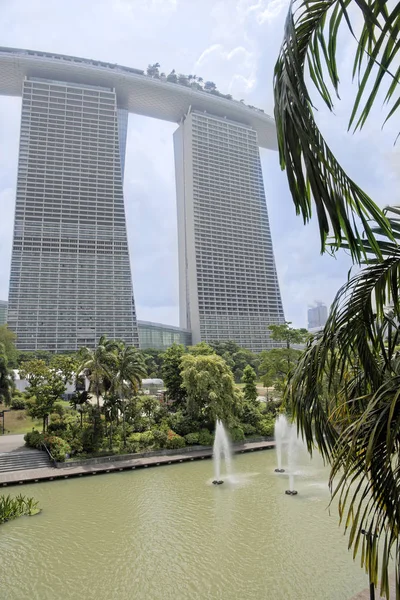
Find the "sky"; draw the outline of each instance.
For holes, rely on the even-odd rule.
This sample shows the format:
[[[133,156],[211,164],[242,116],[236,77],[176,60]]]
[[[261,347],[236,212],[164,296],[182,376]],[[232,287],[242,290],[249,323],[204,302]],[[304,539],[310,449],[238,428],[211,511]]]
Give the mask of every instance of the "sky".
[[[0,45],[74,55],[144,69],[151,63],[159,62],[163,72],[193,73],[215,82],[219,90],[273,114],[272,72],[279,52],[288,4],[287,0],[70,0],[0,0]],[[126,157],[124,191],[135,300],[139,319],[178,325],[178,270],[175,180],[172,135],[177,125],[130,114]],[[277,269],[286,319],[298,327],[306,326],[308,305],[320,300],[329,306],[337,290],[346,280],[351,263],[344,251],[335,257],[320,254],[319,235],[315,219],[307,226],[295,212],[285,174],[280,169],[277,152],[260,150]],[[355,88],[351,81],[350,51],[353,43],[348,31],[344,31],[339,44],[340,99],[333,115],[323,108],[321,100],[315,97],[318,124],[335,154],[349,174],[379,205],[400,204],[399,149],[394,144],[398,129],[392,121],[382,130],[383,115],[378,108],[362,132],[354,135],[346,131]],[[21,99],[0,96],[0,299],[7,299],[15,202]]]

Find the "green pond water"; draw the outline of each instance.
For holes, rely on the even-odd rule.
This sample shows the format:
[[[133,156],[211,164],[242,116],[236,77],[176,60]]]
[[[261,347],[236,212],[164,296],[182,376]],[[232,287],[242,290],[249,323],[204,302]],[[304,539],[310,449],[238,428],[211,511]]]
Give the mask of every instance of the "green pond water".
[[[0,600],[179,600],[183,599],[264,600],[347,600],[368,585],[367,576],[347,550],[347,540],[339,528],[336,507],[328,508],[327,470],[317,458],[310,462],[304,453],[295,486],[299,493],[296,497],[286,496],[287,476],[274,474],[275,450],[235,456],[234,463],[238,483],[212,487],[212,465],[210,460],[11,488],[5,493],[34,495],[43,510],[39,516],[22,518],[0,526]]]

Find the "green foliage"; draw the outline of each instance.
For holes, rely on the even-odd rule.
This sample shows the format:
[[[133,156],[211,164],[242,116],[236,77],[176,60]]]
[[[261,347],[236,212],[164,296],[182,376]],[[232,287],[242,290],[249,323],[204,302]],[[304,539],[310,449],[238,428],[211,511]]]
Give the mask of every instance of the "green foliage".
[[[248,423],[241,423],[241,425],[240,426],[245,436],[253,436],[257,434],[257,428],[254,426]]]
[[[257,399],[258,395],[256,385],[256,374],[253,368],[248,364],[243,371],[243,376],[241,380],[244,385],[243,394],[244,394],[244,398],[247,402],[254,403],[258,403]]]
[[[350,36],[356,36],[353,74],[358,78],[357,93],[349,124],[362,127],[377,97],[377,93],[382,84],[387,83],[386,102],[392,101],[389,116],[398,108],[398,72],[391,61],[397,60],[399,47],[398,22],[398,6],[395,2],[392,7],[378,1],[342,2],[333,1],[308,3],[303,0],[296,0],[289,5],[284,36],[274,75],[275,114],[281,168],[286,169],[290,189],[297,214],[301,214],[305,223],[310,220],[314,201],[318,219],[322,252],[326,249],[327,242],[337,248],[346,240],[354,261],[360,261],[366,253],[359,227],[364,230],[376,256],[380,254],[371,222],[376,221],[381,235],[391,238],[392,234],[388,222],[379,208],[344,171],[325,141],[314,119],[312,97],[316,94],[309,88],[314,86],[328,108],[334,110],[329,83],[338,95],[339,78],[336,60],[337,49],[343,47],[343,41],[338,45],[338,36],[344,26]],[[362,100],[367,93],[366,101],[362,109]],[[352,18],[355,22],[353,31]]]
[[[213,349],[210,345],[205,342],[201,342],[197,344],[189,347],[188,348],[188,353],[194,356],[209,355],[214,354],[214,350]]]
[[[76,355],[67,355],[59,354],[53,356],[50,361],[50,368],[57,372],[63,378],[64,384],[71,383],[74,381],[78,366],[78,360]]]
[[[0,403],[4,403],[7,407],[10,404],[12,395],[13,387],[13,375],[8,363],[8,356],[7,356],[4,344],[0,343]]]
[[[24,363],[29,362],[33,360],[39,360],[43,361],[47,365],[49,365],[52,358],[53,358],[54,354],[48,351],[40,350],[35,351],[18,351],[18,359],[17,357],[18,367],[19,367]]]
[[[89,453],[97,452],[101,447],[104,435],[104,430],[99,409],[96,407],[90,407],[88,415],[89,415],[89,422],[85,426],[82,432],[82,443],[83,451]]]
[[[4,325],[0,325],[0,346],[3,346],[9,368],[16,368],[18,364],[18,352],[15,346],[16,337],[15,333],[10,330],[6,324],[2,324]]]
[[[231,440],[234,443],[243,441],[245,438],[244,432],[241,426],[236,426],[231,428],[230,428],[229,432]]]
[[[301,329],[297,329],[290,327],[291,322],[286,322],[283,324],[275,325],[271,325],[267,328],[272,332],[270,336],[272,340],[280,342],[284,342],[287,348],[290,348],[292,344],[299,344],[304,343],[308,336],[309,335],[307,330],[303,328]]]
[[[208,429],[202,429],[199,433],[198,441],[199,445],[208,446],[212,446],[214,442],[214,437],[210,432]]]
[[[27,399],[24,393],[17,390],[14,390],[12,394],[10,406],[13,410],[24,410],[26,407],[27,403]]]
[[[148,377],[151,378],[162,378],[163,351],[156,349],[148,349],[140,351],[143,358]]]
[[[25,434],[24,436],[25,444],[29,447],[37,449],[41,449],[42,445],[44,441],[44,434],[36,430],[32,430],[32,431]]]
[[[182,359],[181,364],[182,386],[187,392],[187,406],[188,414],[194,418],[204,418],[208,421],[214,423],[217,418],[221,419],[226,422],[230,419],[237,409],[240,397],[235,385],[232,372],[223,359],[216,354],[200,355],[187,354]]]
[[[60,437],[54,436],[47,436],[45,440],[46,444],[49,448],[51,454],[56,461],[60,462],[64,462],[66,458],[71,452],[71,448],[69,444],[65,440]]]
[[[283,348],[277,348],[262,352],[260,355],[262,360],[259,369],[260,375],[263,382],[264,386],[269,387],[274,386],[275,390],[279,392],[283,391],[287,381],[288,377],[292,370],[297,364],[302,354],[302,351],[285,347]]]
[[[232,370],[233,372],[235,381],[240,382],[245,368],[249,364],[255,371],[257,375],[258,371],[259,359],[258,355],[245,348],[242,348],[232,341],[228,341],[226,342],[211,342],[210,345],[217,354],[221,356]]]
[[[84,373],[89,380],[89,391],[95,395],[98,408],[100,404],[99,400],[101,395],[109,390],[112,377],[112,368],[116,369],[116,350],[119,344],[113,340],[108,340],[106,336],[102,336],[99,341],[95,349],[84,347],[80,349],[79,356],[78,373]]]
[[[179,449],[185,446],[186,444],[185,438],[182,437],[173,431],[169,429],[167,436],[167,440],[166,447],[169,449]]]
[[[271,415],[265,415],[259,422],[257,426],[257,433],[258,433],[263,436],[268,437],[273,437],[274,433],[274,429],[275,421],[274,417]]]
[[[167,400],[172,403],[171,408],[174,410],[178,410],[184,406],[186,401],[186,393],[182,386],[181,367],[181,362],[182,358],[185,354],[185,347],[182,345],[174,344],[163,353],[162,377],[167,393]]]
[[[185,435],[184,437],[188,445],[195,445],[199,444],[199,433],[195,432],[197,433],[190,433]]]
[[[49,414],[55,409],[56,402],[60,399],[65,390],[65,385],[63,376],[47,365],[44,361],[35,359],[22,364],[20,370],[20,377],[28,379],[29,385],[26,391],[30,397],[27,402],[27,408],[28,414],[34,418],[42,419],[43,423],[43,431],[45,431]]]
[[[141,447],[141,434],[139,433],[131,433],[133,434],[129,435],[127,439],[126,450],[129,453],[137,453],[140,451]]]
[[[168,438],[167,432],[157,429],[153,429],[152,432],[154,440],[154,444],[155,448],[163,448],[166,446]]]
[[[9,495],[7,496],[0,496],[0,525],[6,522],[22,516],[31,516],[39,513],[38,502],[33,499],[34,498],[19,495],[13,498]]]

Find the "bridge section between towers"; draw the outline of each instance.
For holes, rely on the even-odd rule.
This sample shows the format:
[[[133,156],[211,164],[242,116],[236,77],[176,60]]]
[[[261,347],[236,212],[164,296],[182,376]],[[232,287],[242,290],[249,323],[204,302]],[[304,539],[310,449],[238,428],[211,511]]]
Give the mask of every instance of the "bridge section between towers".
[[[51,53],[30,50],[0,47],[0,95],[21,96],[25,77],[34,77],[114,88],[118,99],[118,106],[132,113],[177,123],[181,121],[191,108],[245,124],[253,128],[257,133],[259,146],[268,149],[277,149],[274,120],[260,109],[251,108],[236,100],[231,100],[186,86],[149,77],[141,70],[100,61]]]

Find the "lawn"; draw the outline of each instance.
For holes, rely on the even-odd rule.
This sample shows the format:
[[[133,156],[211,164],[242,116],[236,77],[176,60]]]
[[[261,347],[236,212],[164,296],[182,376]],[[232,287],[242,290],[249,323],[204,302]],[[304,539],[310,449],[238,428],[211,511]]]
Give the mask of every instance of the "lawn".
[[[42,429],[42,424],[40,421],[32,419],[31,417],[27,415],[25,410],[11,410],[5,413],[5,434],[21,434],[30,431],[34,428],[40,430]],[[0,412],[3,410],[9,410],[4,405],[0,404]],[[2,418],[0,421],[0,435],[2,432]]]

